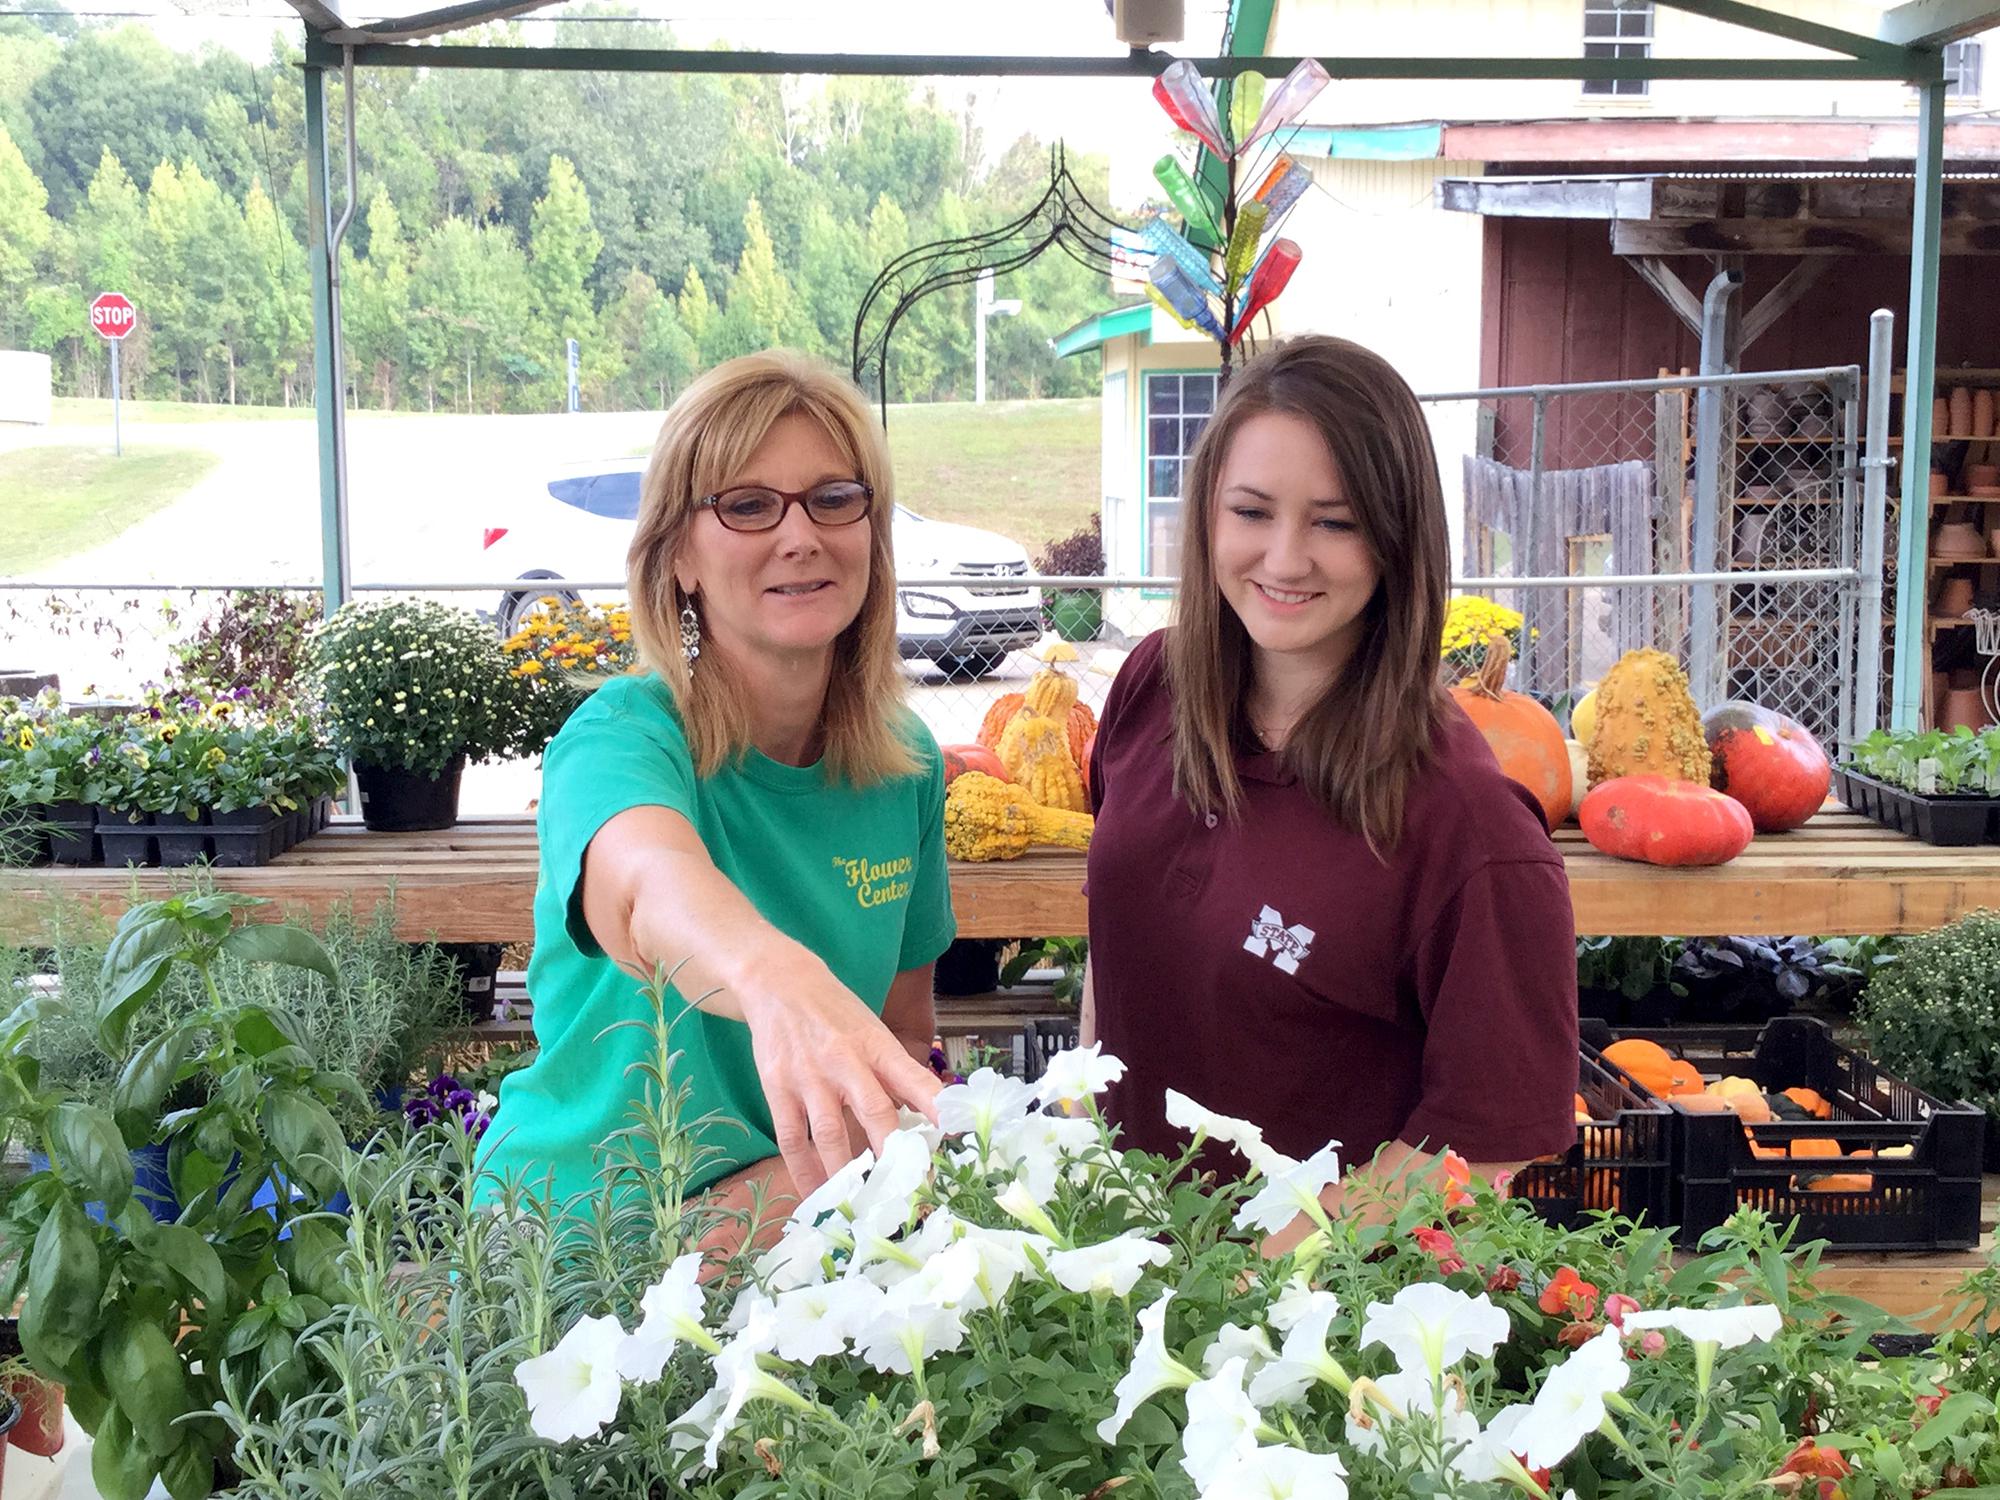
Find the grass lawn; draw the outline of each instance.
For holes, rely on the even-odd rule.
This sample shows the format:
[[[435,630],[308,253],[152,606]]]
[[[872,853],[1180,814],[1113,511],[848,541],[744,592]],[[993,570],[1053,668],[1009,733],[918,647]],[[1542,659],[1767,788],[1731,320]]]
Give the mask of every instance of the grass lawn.
[[[1075,532],[1098,510],[1101,486],[1099,401],[1083,399],[891,406],[888,430],[900,501],[927,518],[965,524],[999,532],[1022,543],[1032,556],[1050,540]]]
[[[201,423],[276,420],[313,420],[314,408],[309,404],[291,407],[128,399],[122,399],[120,417],[123,423]],[[51,426],[109,426],[112,420],[112,404],[109,399],[57,398],[53,402]]]
[[[28,574],[36,566],[85,550],[113,536],[182,495],[219,462],[215,454],[195,450],[145,447],[132,449],[119,459],[93,447],[37,446],[0,454],[0,492],[13,498],[0,511],[0,576]]]

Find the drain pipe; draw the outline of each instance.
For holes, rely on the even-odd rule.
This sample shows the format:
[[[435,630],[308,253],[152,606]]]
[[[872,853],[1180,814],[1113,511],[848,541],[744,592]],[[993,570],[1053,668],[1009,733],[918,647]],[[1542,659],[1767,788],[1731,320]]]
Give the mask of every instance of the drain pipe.
[[[334,390],[333,420],[336,430],[335,458],[337,467],[336,516],[340,602],[345,603],[351,592],[350,516],[345,411],[345,366],[342,309],[343,294],[340,252],[344,237],[355,216],[358,196],[357,109],[354,90],[354,46],[343,46],[342,91],[346,161],[346,200],[341,215],[329,232],[328,256]]]
[[[1699,574],[1716,572],[1722,567],[1717,535],[1721,503],[1723,404],[1727,393],[1716,385],[1703,385],[1698,389],[1696,415],[1696,488],[1690,571]],[[1716,583],[1693,584],[1690,615],[1689,672],[1695,702],[1705,712],[1723,699],[1721,634],[1722,622]],[[1726,334],[1730,300],[1744,282],[1741,269],[1719,270],[1704,293],[1699,375],[1709,377],[1728,373]]]

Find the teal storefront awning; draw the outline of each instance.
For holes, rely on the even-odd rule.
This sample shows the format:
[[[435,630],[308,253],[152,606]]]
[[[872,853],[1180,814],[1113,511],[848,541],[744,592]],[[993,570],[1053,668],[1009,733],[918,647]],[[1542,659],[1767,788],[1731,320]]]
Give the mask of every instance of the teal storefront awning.
[[[1079,323],[1053,340],[1057,357],[1066,357],[1099,348],[1113,338],[1133,333],[1150,336],[1153,308],[1149,301],[1098,314]]]
[[[1420,124],[1371,127],[1300,127],[1286,139],[1285,150],[1295,158],[1308,157],[1342,160],[1398,161],[1436,159],[1441,151],[1443,126],[1438,122]]]

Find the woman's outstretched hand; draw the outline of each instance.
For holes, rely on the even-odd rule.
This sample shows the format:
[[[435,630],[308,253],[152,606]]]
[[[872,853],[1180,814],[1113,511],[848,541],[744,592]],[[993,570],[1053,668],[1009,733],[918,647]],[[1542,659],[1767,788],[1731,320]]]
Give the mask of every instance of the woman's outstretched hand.
[[[876,1014],[805,949],[784,956],[774,970],[738,987],[738,1000],[752,1036],[753,1053],[773,1121],[775,1143],[800,1195],[808,1194],[855,1154],[845,1122],[850,1114],[878,1153],[898,1125],[898,1107],[904,1105],[935,1120],[935,1098],[942,1085],[930,1069],[917,1062]]]

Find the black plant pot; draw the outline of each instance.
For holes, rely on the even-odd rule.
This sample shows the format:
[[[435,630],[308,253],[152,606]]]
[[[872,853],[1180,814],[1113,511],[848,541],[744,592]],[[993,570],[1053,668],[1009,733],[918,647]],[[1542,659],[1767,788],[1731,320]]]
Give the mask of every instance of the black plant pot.
[[[2000,1173],[2000,1116],[1989,1114],[1986,1118],[1983,1169],[1985,1173]]]
[[[1579,987],[1579,1015],[1583,1018],[1601,1020],[1615,1027],[1650,1028],[1671,1025],[1680,1020],[1681,999],[1668,986],[1658,986],[1636,998],[1629,996],[1621,990],[1592,987]]]
[[[934,989],[939,995],[956,996],[985,994],[997,989],[999,980],[999,941],[990,939],[956,939],[937,960],[934,971]]]
[[[499,943],[445,943],[438,945],[459,970],[462,981],[462,1003],[469,1019],[477,1023],[492,1019],[496,1000],[496,982],[504,948]]]
[[[102,853],[102,862],[106,867],[115,868],[131,865],[153,866],[158,864],[157,844],[150,814],[136,809],[114,809],[101,806],[97,808],[96,837]]]
[[[160,865],[170,867],[181,867],[195,865],[207,859],[211,851],[208,834],[206,809],[191,819],[177,811],[154,812],[152,819]]]
[[[93,865],[99,862],[100,853],[96,830],[96,810],[88,803],[66,801],[54,804],[48,808],[50,854],[54,863],[64,865]]]
[[[355,770],[359,785],[363,822],[370,831],[405,832],[449,829],[456,824],[461,779],[464,763],[461,756],[436,777],[397,768],[377,767],[356,763]]]
[[[210,834],[215,864],[225,867],[248,867],[266,864],[279,853],[281,832],[291,817],[266,807],[210,812]]]

